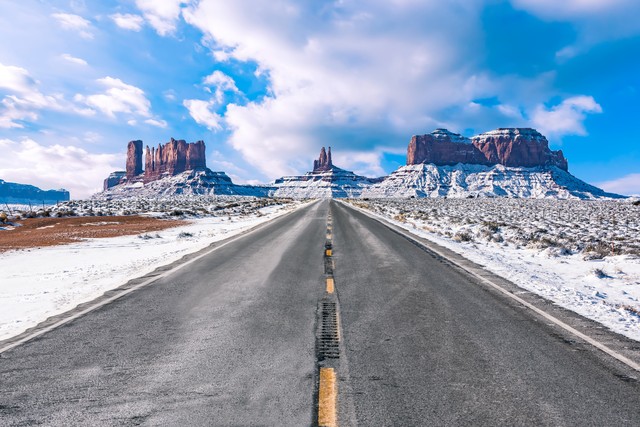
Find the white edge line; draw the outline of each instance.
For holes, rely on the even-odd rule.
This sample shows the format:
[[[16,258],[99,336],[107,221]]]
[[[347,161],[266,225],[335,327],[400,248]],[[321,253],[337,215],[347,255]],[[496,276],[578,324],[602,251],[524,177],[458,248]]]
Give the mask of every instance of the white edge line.
[[[401,230],[403,235],[408,238],[449,261],[467,273],[535,312],[558,326],[576,336],[614,358],[637,371],[640,371],[640,364],[632,360],[590,337],[577,330],[559,319],[517,296],[490,280],[468,269],[435,248],[429,247],[415,238],[416,236],[401,227],[395,226]],[[348,207],[356,209],[373,219],[380,222],[385,219],[375,217],[370,213],[362,209],[355,206],[349,205]]]
[[[285,217],[299,209],[296,209],[290,212],[257,225],[248,231],[239,233],[228,241],[215,247],[204,253],[175,267],[174,268],[123,291],[115,295],[88,307],[83,310],[46,327],[4,347],[0,348],[0,354],[1,354],[55,329],[65,324],[81,317],[118,299],[134,291],[144,287],[156,281],[166,277],[206,256],[219,249],[257,231],[267,224],[274,220]],[[307,206],[303,205],[300,208]]]

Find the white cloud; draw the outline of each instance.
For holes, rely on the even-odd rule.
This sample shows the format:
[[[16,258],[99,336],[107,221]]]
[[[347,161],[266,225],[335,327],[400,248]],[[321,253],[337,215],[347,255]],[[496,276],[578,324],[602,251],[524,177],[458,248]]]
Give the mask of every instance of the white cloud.
[[[586,51],[593,45],[606,41],[629,37],[640,34],[640,20],[631,18],[640,15],[640,2],[635,0],[510,0],[515,8],[526,11],[544,20],[551,21],[568,22],[572,24],[577,34],[577,39],[575,43],[560,50],[556,55],[559,60],[570,58]]]
[[[634,196],[640,196],[640,173],[633,173],[616,179],[603,182],[596,184],[599,187],[607,191],[618,194]]]
[[[121,14],[120,13],[116,14],[110,15],[110,17],[114,22],[120,28],[137,32],[141,30],[144,23],[144,19],[141,16],[132,14]]]
[[[73,198],[85,198],[94,193],[101,190],[103,181],[109,173],[121,166],[123,160],[120,155],[90,153],[81,148],[73,146],[57,145],[45,146],[31,139],[25,139],[21,141],[6,140],[0,140],[0,146],[6,148],[0,158],[0,176],[7,181],[35,185],[43,189],[64,188],[70,191]]]
[[[61,57],[62,58],[72,63],[85,66],[89,64],[84,60],[80,58],[75,57],[69,54],[62,54]]]
[[[191,116],[197,123],[205,126],[211,130],[218,130],[222,129],[222,117],[218,114],[210,110],[215,104],[211,101],[207,101],[192,99],[184,100],[183,105],[188,109]]]
[[[575,96],[564,100],[558,105],[548,108],[543,105],[538,105],[532,114],[531,120],[537,129],[542,133],[548,136],[577,135],[587,135],[584,122],[588,113],[593,114],[602,112],[601,106],[590,96]]]
[[[144,122],[150,125],[162,128],[166,128],[168,127],[168,123],[164,120],[150,119],[148,119]]]
[[[36,82],[31,77],[26,69],[14,66],[6,66],[0,63],[0,88],[7,89],[13,92],[21,93],[23,94],[32,92]]]
[[[106,88],[105,92],[97,94],[86,96],[80,94],[76,95],[74,99],[78,102],[82,102],[92,108],[96,109],[113,118],[118,113],[132,114],[151,118],[150,108],[152,103],[147,99],[143,90],[135,86],[127,84],[118,78],[106,77],[96,81]]]
[[[480,19],[481,3],[458,0],[450,2],[430,1],[403,3],[366,1],[301,3],[293,0],[261,1],[240,0],[232,2],[203,0],[183,10],[185,20],[203,31],[214,54],[242,61],[252,61],[269,80],[269,97],[243,105],[228,104],[224,118],[232,133],[228,143],[269,178],[309,170],[308,161],[300,161],[329,141],[338,141],[335,151],[364,152],[395,144],[400,136],[408,141],[411,134],[429,130],[436,123],[435,116],[445,109],[466,105],[474,99],[495,94],[501,85],[469,67],[482,56]],[[378,170],[381,156],[374,156],[367,167],[371,171]]]
[[[164,36],[173,33],[176,28],[176,24],[180,16],[183,4],[189,4],[191,0],[136,0],[136,4],[150,25],[156,30],[159,35]]]
[[[35,121],[39,118],[37,112],[44,109],[57,110],[61,110],[68,106],[61,95],[45,95],[39,90],[38,83],[32,78],[27,70],[23,68],[14,66],[6,66],[0,63],[0,89],[4,89],[8,93],[0,102],[0,128],[23,128],[21,121]],[[69,107],[70,111],[75,111],[74,107]]]
[[[215,70],[213,73],[207,76],[203,79],[203,83],[208,86],[215,88],[215,99],[217,103],[222,103],[224,98],[224,93],[228,91],[228,92],[239,93],[238,89],[233,78],[218,70]]]
[[[565,0],[561,1],[553,0],[510,0],[515,7],[526,10],[539,16],[550,19],[563,19],[580,17],[592,15],[598,15],[619,9],[625,7],[629,7],[635,5],[635,0]]]
[[[86,19],[78,15],[65,13],[56,13],[51,15],[58,21],[62,28],[70,30],[75,31],[82,37],[86,39],[93,39],[93,35],[90,30],[91,30],[91,23]]]

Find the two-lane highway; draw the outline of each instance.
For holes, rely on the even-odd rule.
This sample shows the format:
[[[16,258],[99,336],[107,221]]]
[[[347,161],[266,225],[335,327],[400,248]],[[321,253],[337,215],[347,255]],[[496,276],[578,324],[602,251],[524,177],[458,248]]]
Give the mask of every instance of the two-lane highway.
[[[620,375],[617,365],[594,349],[569,344],[543,321],[378,222],[344,204],[325,200],[303,208],[228,244],[184,268],[46,334],[3,353],[0,358],[0,425],[152,425],[295,426],[312,425],[318,418],[319,368],[328,365],[336,378],[338,425],[384,426],[537,425],[609,426],[640,425],[640,387],[637,381]],[[339,356],[321,363],[317,337],[339,336]],[[334,303],[339,312],[326,326],[319,323],[321,302]],[[331,259],[332,277],[327,276],[327,253]]]
[[[323,292],[323,251],[328,203],[316,203],[278,220],[210,254],[190,266],[26,344],[4,353],[0,359],[0,425],[28,425],[32,424],[93,426],[100,425],[246,426],[271,425],[303,426],[312,424],[314,403],[316,306]]]

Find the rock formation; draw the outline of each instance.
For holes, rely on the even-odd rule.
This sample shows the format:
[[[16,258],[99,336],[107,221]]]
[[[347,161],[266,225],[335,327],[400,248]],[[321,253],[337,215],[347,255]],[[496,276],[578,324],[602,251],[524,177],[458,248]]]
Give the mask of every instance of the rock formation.
[[[407,155],[407,164],[432,163],[438,165],[454,165],[458,163],[471,164],[489,164],[488,161],[480,151],[472,144],[471,140],[460,135],[451,132],[445,129],[437,129],[430,134],[413,136],[409,144]]]
[[[328,152],[325,151],[325,147],[322,147],[320,153],[319,159],[314,161],[313,173],[317,173],[329,171],[333,167],[331,155],[331,147],[328,148]]]
[[[1,203],[18,204],[28,204],[32,203],[37,204],[43,203],[52,204],[62,201],[66,201],[70,200],[70,192],[64,189],[54,190],[43,190],[32,185],[23,184],[8,182],[0,179],[0,199]]]
[[[555,166],[563,170],[568,171],[568,164],[561,150],[553,151],[549,149],[547,139],[534,129],[526,128],[502,128],[475,136],[470,139],[443,129],[437,129],[430,134],[412,137],[407,152],[407,165],[430,163],[440,166],[454,165],[458,163],[485,165],[495,165],[499,164],[512,167],[524,167]]]
[[[106,190],[120,184],[127,179],[127,172],[123,171],[115,171],[110,174],[103,182],[103,190]]]
[[[176,140],[172,138],[169,143],[159,144],[157,148],[147,146],[145,151],[144,171],[142,166],[143,142],[139,140],[130,141],[127,148],[126,171],[122,172],[112,172],[104,182],[104,191],[120,184],[142,182],[146,183],[157,180],[165,176],[173,176],[186,171],[201,170],[206,170],[205,144],[202,140],[194,143],[187,143],[183,140]]]
[[[126,166],[126,176],[128,179],[132,179],[136,176],[140,175],[143,171],[142,166],[143,142],[140,140],[135,140],[128,143]]]
[[[472,137],[473,144],[491,164],[499,164],[512,167],[522,167],[555,166],[568,172],[568,163],[561,150],[553,151],[549,149],[547,139],[534,129],[526,128],[501,128]]]
[[[183,140],[176,140],[171,137],[171,141],[163,145],[161,144],[156,148],[146,147],[144,181],[149,182],[158,179],[164,174],[171,175],[175,175],[183,172],[187,170],[206,169],[205,148],[204,141],[199,141],[195,143],[187,143]]]

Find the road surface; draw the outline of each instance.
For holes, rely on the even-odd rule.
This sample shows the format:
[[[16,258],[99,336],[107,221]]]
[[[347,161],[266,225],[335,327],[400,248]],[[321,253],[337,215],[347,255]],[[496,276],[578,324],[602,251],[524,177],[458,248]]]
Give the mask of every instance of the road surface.
[[[616,363],[587,345],[576,345],[559,336],[549,325],[378,222],[342,204],[325,200],[310,205],[229,243],[176,272],[0,355],[0,425],[123,425],[304,426],[323,422],[324,398],[335,407],[338,424],[367,426],[474,425],[561,425],[574,426],[640,425],[640,385]],[[321,368],[335,373],[336,383],[328,389],[323,388]],[[323,347],[322,340],[332,333],[336,334],[335,354]],[[327,323],[324,314],[329,304],[334,304],[336,321]]]

